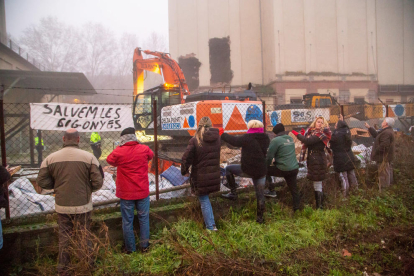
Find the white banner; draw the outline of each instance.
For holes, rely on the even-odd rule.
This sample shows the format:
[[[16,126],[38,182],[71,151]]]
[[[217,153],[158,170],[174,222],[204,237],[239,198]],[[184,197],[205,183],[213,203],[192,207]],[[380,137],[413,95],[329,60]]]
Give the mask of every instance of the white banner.
[[[291,112],[291,119],[292,123],[299,122],[311,122],[317,117],[321,116],[325,118],[328,122],[330,119],[330,112],[329,108],[319,108],[315,109],[292,109]]]
[[[74,128],[81,132],[108,131],[121,131],[128,127],[134,127],[132,116],[131,105],[107,105],[85,104],[48,103],[31,103],[30,106],[31,110],[30,115],[30,125],[32,129],[45,130],[59,130],[63,131],[70,128]]]

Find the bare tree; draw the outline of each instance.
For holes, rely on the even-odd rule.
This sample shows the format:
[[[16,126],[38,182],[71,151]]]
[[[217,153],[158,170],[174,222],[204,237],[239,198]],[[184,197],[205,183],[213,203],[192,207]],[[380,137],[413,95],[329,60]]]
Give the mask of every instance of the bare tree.
[[[118,44],[118,52],[116,60],[117,62],[116,75],[121,76],[132,75],[132,61],[134,50],[139,44],[139,39],[135,34],[125,33],[121,37]]]
[[[114,65],[113,58],[116,55],[117,45],[114,35],[111,30],[98,23],[87,23],[83,28],[83,35],[85,59],[83,65],[83,70],[91,81],[94,82],[97,76],[104,75],[111,75],[115,67]]]
[[[143,44],[143,48],[147,50],[163,52],[167,52],[168,48],[167,45],[167,41],[166,37],[162,35],[155,32],[152,32],[145,40]]]
[[[84,58],[83,52],[80,50],[82,49],[80,33],[76,28],[66,25],[55,17],[47,17],[41,19],[39,24],[33,25],[25,30],[19,41],[20,44],[25,47],[27,52],[47,68],[45,70],[54,71],[77,71]]]

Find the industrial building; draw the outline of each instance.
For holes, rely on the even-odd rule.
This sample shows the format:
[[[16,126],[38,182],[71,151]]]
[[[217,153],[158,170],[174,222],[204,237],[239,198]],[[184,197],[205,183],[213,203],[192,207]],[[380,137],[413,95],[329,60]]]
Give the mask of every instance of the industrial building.
[[[174,59],[179,60],[191,89],[197,91],[207,87],[244,86],[250,82],[273,89],[265,89],[273,104],[295,103],[300,100],[305,93],[332,93],[341,103],[354,102],[376,102],[378,97],[387,103],[414,100],[414,0],[238,0],[169,0],[169,50]]]

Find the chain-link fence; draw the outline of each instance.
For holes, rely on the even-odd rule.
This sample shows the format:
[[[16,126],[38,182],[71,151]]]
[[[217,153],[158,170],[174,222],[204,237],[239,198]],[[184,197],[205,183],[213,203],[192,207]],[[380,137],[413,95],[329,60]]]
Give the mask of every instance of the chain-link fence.
[[[133,106],[133,118],[137,137],[140,143],[148,145],[155,152],[155,157],[148,163],[151,200],[178,198],[191,194],[189,175],[181,176],[181,160],[190,140],[196,132],[201,117],[209,117],[214,128],[219,128],[231,135],[241,135],[247,132],[247,123],[253,119],[265,122],[265,131],[271,140],[275,135],[271,132],[276,123],[283,123],[287,131],[306,129],[317,116],[322,116],[329,122],[332,132],[341,115],[349,126],[353,141],[352,150],[363,167],[368,163],[373,140],[364,124],[366,123],[380,130],[383,118],[388,116],[396,119],[394,129],[408,133],[413,123],[414,104],[399,104],[391,105],[386,108],[382,105],[336,105],[324,108],[308,108],[288,105],[284,106],[268,105],[259,101],[210,101],[206,100],[175,105],[164,102],[144,102]],[[42,190],[35,182],[42,160],[52,153],[62,148],[63,131],[51,130],[35,130],[30,127],[30,104],[4,104],[4,127],[7,164],[12,167],[19,166],[23,167],[14,176],[8,187],[9,197],[9,209],[0,213],[1,218],[21,219],[54,212],[54,192]],[[93,193],[92,199],[95,208],[114,206],[120,201],[115,195],[116,168],[110,166],[105,160],[118,144],[120,139],[121,128],[119,131],[101,131],[94,135],[90,132],[80,132],[80,149],[93,153],[97,158],[104,171],[104,185],[100,191]],[[222,141],[220,155],[221,191],[226,191],[228,187],[225,175],[226,166],[230,164],[239,164],[241,159],[241,150]],[[252,185],[251,179],[236,177],[238,187],[246,187]],[[300,154],[301,144],[291,132],[290,134],[295,142],[296,155]],[[306,166],[301,166],[298,178],[306,176]],[[277,182],[282,180],[273,179]]]

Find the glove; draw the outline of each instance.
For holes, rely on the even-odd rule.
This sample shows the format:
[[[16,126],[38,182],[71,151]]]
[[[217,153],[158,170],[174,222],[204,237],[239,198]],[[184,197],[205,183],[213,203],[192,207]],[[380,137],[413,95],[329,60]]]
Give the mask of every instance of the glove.
[[[305,135],[305,131],[306,133],[305,129],[302,128],[300,132],[301,135]]]
[[[296,137],[299,133],[294,130],[291,131]]]
[[[219,129],[219,133],[220,137],[224,132],[224,129],[220,127],[221,128],[217,128]]]

